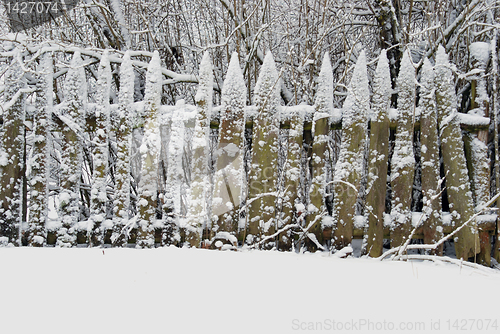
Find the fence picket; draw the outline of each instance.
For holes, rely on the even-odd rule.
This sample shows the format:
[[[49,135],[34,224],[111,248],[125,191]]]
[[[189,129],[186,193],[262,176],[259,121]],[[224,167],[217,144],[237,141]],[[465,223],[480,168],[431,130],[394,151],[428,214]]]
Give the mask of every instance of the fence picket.
[[[401,246],[405,242],[411,231],[412,216],[411,211],[414,178],[415,162],[413,147],[415,104],[415,70],[408,51],[406,51],[401,62],[401,67],[397,82],[399,90],[398,95],[398,121],[394,151],[391,161],[392,206],[391,247]]]
[[[472,197],[463,146],[463,142],[457,115],[455,91],[452,82],[452,74],[447,54],[442,46],[440,46],[436,57],[435,74],[436,98],[438,113],[438,122],[444,168],[446,176],[446,186],[448,198],[450,205],[450,211],[456,226],[460,226],[465,222],[471,218],[474,213],[473,206]],[[477,225],[474,221],[474,224],[467,226],[460,231],[457,235],[455,243],[455,249],[457,258],[462,258],[466,260],[476,255],[480,249],[477,231]]]
[[[272,55],[269,51],[265,58],[255,89],[255,103],[257,107],[258,114],[254,120],[252,143],[252,156],[249,176],[248,195],[248,200],[252,201],[249,206],[247,218],[248,226],[246,242],[252,244],[261,240],[264,235],[271,235],[275,233],[276,225],[276,215],[275,208],[278,173],[278,152],[279,114],[278,109],[280,96],[279,94],[281,85]]]
[[[350,245],[352,239],[355,215],[355,208],[361,183],[361,179],[363,174],[363,160],[365,148],[367,131],[367,119],[370,99],[367,74],[366,59],[364,50],[358,58],[352,77],[348,92],[347,98],[344,104],[342,119],[342,142],[339,157],[335,169],[334,184],[333,220],[334,224],[332,242],[334,248],[339,249]]]
[[[160,148],[161,146],[159,132],[159,113],[161,98],[161,80],[160,61],[158,52],[155,52],[151,60],[146,77],[145,106],[145,112],[144,133],[139,151],[141,155],[141,177],[139,183],[139,200],[137,204],[139,213],[138,222],[139,225],[137,239],[137,248],[150,248],[154,246],[154,224],[156,220],[158,181],[158,168]]]
[[[207,200],[207,196],[210,191],[209,173],[208,166],[210,121],[212,105],[213,86],[213,80],[212,65],[209,53],[205,52],[200,67],[200,74],[198,92],[196,96],[197,108],[197,116],[195,126],[193,144],[193,157],[191,173],[191,184],[188,193],[188,208],[186,241],[192,247],[199,247],[201,243],[202,231],[203,227],[206,226],[209,220],[209,211]]]
[[[423,198],[423,207],[422,211],[425,215],[423,219],[423,237],[424,243],[434,243],[441,239],[443,233],[442,228],[438,228],[442,223],[442,207],[440,177],[439,147],[437,123],[437,114],[435,98],[434,71],[428,59],[425,59],[422,70],[421,81],[420,101],[421,111],[421,129],[420,133],[422,174],[421,179]],[[443,246],[436,250],[436,254],[442,254]]]
[[[388,163],[389,153],[389,124],[388,111],[390,106],[391,94],[390,95],[391,87],[389,65],[385,50],[383,50],[380,55],[373,84],[372,111],[370,136],[368,158],[368,166],[365,214],[367,222],[366,243],[364,252],[372,257],[377,257],[382,254],[383,246],[383,234]]]
[[[237,246],[237,239],[240,217],[240,206],[242,202],[243,183],[245,179],[244,168],[244,149],[245,115],[244,110],[246,103],[246,88],[237,53],[233,53],[224,83],[221,100],[221,112],[220,119],[216,169],[214,177],[214,190],[212,210],[216,220],[213,225],[213,229],[216,234],[211,246],[217,247],[214,243],[221,242]]]

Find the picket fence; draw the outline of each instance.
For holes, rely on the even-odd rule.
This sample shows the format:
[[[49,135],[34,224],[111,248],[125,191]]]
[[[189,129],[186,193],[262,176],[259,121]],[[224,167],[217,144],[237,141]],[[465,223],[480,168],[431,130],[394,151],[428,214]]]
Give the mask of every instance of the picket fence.
[[[107,105],[104,101],[77,105],[86,115],[86,129],[107,131],[103,141],[132,140],[128,155],[116,155],[128,165],[137,186],[134,215],[119,222],[117,210],[108,210],[107,219],[91,212],[88,221],[71,222],[76,244],[122,243],[148,247],[164,244],[173,244],[226,249],[241,247],[288,250],[304,247],[310,250],[348,250],[353,239],[363,239],[364,252],[372,256],[380,256],[385,240],[393,246],[403,245],[409,238],[434,243],[465,222],[491,197],[488,187],[491,163],[486,151],[490,116],[457,113],[451,106],[455,101],[446,94],[451,88],[445,86],[448,64],[437,58],[434,68],[427,62],[422,66],[418,107],[416,101],[415,70],[407,54],[403,60],[398,85],[398,109],[389,108],[392,95],[387,59],[381,54],[370,90],[364,54],[359,55],[343,109],[333,109],[333,83],[331,65],[326,55],[318,80],[316,104],[312,105],[280,106],[280,80],[272,56],[266,56],[254,94],[254,105],[246,106],[246,90],[237,55],[233,55],[222,90],[221,106],[212,107],[212,68],[207,54],[200,65],[199,86],[195,106],[181,100],[174,106],[159,105],[163,81],[156,52],[148,70],[144,101]],[[478,257],[489,264],[492,247],[498,248],[496,215],[485,211],[454,237],[457,257]],[[71,100],[52,107],[59,139],[69,138],[63,131],[76,132],[75,121],[66,110]],[[57,244],[61,226],[45,220],[46,244]],[[128,180],[112,184],[107,178],[107,209],[121,186],[130,190]],[[109,96],[110,74],[99,76],[96,96]],[[139,124],[135,129],[130,121],[125,136],[117,136],[118,123],[129,117]],[[108,109],[114,125],[99,124],[103,106]],[[94,170],[93,178],[77,188],[93,192],[97,178]],[[110,61],[103,55],[99,71],[105,73]],[[134,63],[123,60],[121,73]],[[68,212],[59,210],[61,221]],[[99,147],[97,134],[94,140],[95,147]],[[474,85],[481,84],[480,78],[475,78]],[[433,251],[441,254],[442,246]],[[67,159],[80,159],[77,154]],[[465,175],[467,182],[459,185]],[[52,88],[45,92],[52,96]]]

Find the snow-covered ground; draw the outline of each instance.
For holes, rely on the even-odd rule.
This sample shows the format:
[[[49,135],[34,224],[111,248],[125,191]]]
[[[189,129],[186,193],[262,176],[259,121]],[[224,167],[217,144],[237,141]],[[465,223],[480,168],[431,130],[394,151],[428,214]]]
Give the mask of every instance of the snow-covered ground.
[[[275,333],[332,332],[377,333],[441,333],[498,333],[500,329],[500,313],[498,307],[498,290],[500,282],[500,272],[490,269],[478,270],[449,264],[394,262],[351,258],[343,259],[325,254],[302,254],[259,251],[215,251],[169,247],[149,250],[122,249],[66,249],[0,248],[0,333]]]

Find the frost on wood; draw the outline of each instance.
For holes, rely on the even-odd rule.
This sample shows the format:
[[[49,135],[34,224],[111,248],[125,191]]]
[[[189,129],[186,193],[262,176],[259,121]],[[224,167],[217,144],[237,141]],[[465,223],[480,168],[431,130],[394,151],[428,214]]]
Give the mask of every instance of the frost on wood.
[[[337,249],[341,249],[351,243],[352,237],[356,203],[363,173],[363,159],[365,150],[367,131],[367,118],[370,106],[370,96],[369,92],[365,52],[363,50],[358,58],[348,89],[348,94],[343,107],[342,130],[342,141],[339,155],[334,174],[334,192],[333,215],[334,226],[333,241],[333,246]],[[352,185],[356,190],[351,187]]]
[[[215,234],[215,240],[226,239],[219,232],[227,232],[232,236],[231,240],[222,240],[222,242],[229,242],[236,246],[236,239],[238,232],[240,213],[240,206],[242,202],[243,190],[243,182],[245,178],[243,161],[244,151],[245,114],[244,110],[246,103],[246,89],[242,72],[240,68],[237,53],[233,53],[228,69],[222,92],[221,103],[221,112],[219,130],[219,144],[216,152],[217,158],[216,169],[214,178],[213,213],[215,221],[212,229]]]
[[[368,157],[368,167],[365,214],[368,224],[366,235],[366,240],[365,253],[372,257],[377,257],[382,254],[384,214],[385,209],[386,189],[389,148],[389,120],[388,115],[391,99],[391,82],[389,65],[385,50],[381,50],[373,82],[371,126]]]
[[[440,171],[438,129],[437,124],[437,113],[435,96],[434,71],[430,62],[426,57],[421,71],[420,94],[420,99],[419,103],[421,110],[420,122],[421,164],[422,171],[421,178],[421,182],[423,197],[422,201],[423,205],[422,211],[424,215],[422,223],[425,244],[433,244],[442,238],[443,234],[442,227],[442,215]],[[443,246],[436,251],[436,253],[441,254]]]
[[[438,122],[442,156],[445,174],[446,174],[446,184],[449,204],[451,213],[456,226],[460,226],[471,218],[474,213],[473,207],[472,196],[464,152],[460,126],[457,118],[456,101],[452,72],[448,57],[443,47],[440,46],[436,55],[435,76],[436,98],[438,114]],[[479,252],[479,240],[477,232],[477,225],[474,221],[473,224],[467,226],[460,231],[455,239],[455,248],[457,258],[469,259]]]
[[[294,109],[289,116],[290,122],[290,129],[288,133],[288,149],[286,153],[286,160],[284,166],[284,195],[281,215],[279,222],[279,229],[284,228],[290,224],[300,223],[306,213],[303,203],[303,193],[300,185],[304,182],[304,171],[302,165],[304,126],[304,111],[301,109]],[[287,230],[279,235],[278,245],[278,249],[286,251],[292,249],[292,234],[291,230]]]
[[[405,50],[403,57],[399,75],[397,79],[398,91],[398,118],[394,151],[391,162],[392,211],[391,212],[392,223],[391,230],[391,247],[401,246],[409,236],[411,231],[411,206],[415,167],[415,160],[413,150],[414,121],[415,103],[415,70],[409,54],[409,50]]]
[[[278,108],[280,101],[280,81],[272,55],[269,51],[263,62],[258,80],[255,87],[254,101],[259,113],[254,120],[252,139],[252,152],[248,190],[248,201],[252,201],[249,206],[247,218],[248,226],[246,241],[248,245],[259,241],[263,235],[269,235],[274,234],[276,226],[275,221],[275,204],[277,187],[278,157],[279,113]]]
[[[466,158],[474,204],[477,211],[481,210],[483,206],[490,198],[490,162],[488,156],[488,141],[489,133],[488,129],[479,129],[478,132],[467,132],[464,137]],[[485,73],[490,53],[490,44],[483,42],[476,42],[469,45],[471,70],[478,74],[469,77],[471,90],[470,99],[470,109],[467,116],[482,117],[489,121],[490,104]],[[481,250],[477,257],[477,261],[490,267],[491,261],[491,248],[489,231],[479,230],[480,248]]]
[[[10,107],[3,109],[3,131],[1,132],[0,155],[0,238],[6,240],[14,245],[20,246],[20,236],[19,231],[22,218],[22,184],[24,169],[23,159],[24,155],[24,144],[25,94],[21,92],[25,85],[25,77],[19,61],[23,61],[20,54],[16,49],[13,59],[6,72],[5,77],[5,84],[4,101],[8,101]]]
[[[34,115],[34,132],[35,136],[33,146],[31,162],[31,170],[29,184],[31,189],[29,207],[28,242],[29,246],[40,247],[46,244],[46,233],[45,226],[48,213],[49,175],[51,128],[51,116],[53,104],[53,58],[51,53],[46,53],[43,56],[37,69],[38,74],[37,78],[36,111]]]
[[[469,46],[470,56],[471,60],[470,60],[472,71],[477,71],[478,74],[471,76],[471,110],[469,110],[469,114],[489,117],[489,98],[486,85],[487,85],[485,77],[483,75],[486,69],[490,51],[489,48],[489,44],[484,42],[477,42],[472,44]],[[487,138],[483,138],[482,141],[487,141]]]
[[[180,225],[180,221],[182,200],[181,195],[184,172],[183,165],[183,157],[186,129],[184,116],[185,110],[184,101],[178,102],[170,120],[170,137],[166,156],[168,163],[163,209],[165,216],[165,222],[166,224],[165,231],[162,237],[164,245],[173,242],[173,232],[177,231]]]
[[[490,191],[489,187],[490,175],[490,169],[488,155],[488,129],[480,130],[476,133],[468,133],[465,139],[467,160],[472,192],[475,206],[477,207],[487,202],[490,198]],[[467,113],[471,115],[484,116],[489,117],[489,97],[487,91],[487,84],[486,79],[483,74],[486,69],[490,51],[490,44],[483,42],[471,43],[469,47],[471,58],[471,67],[473,71],[476,70],[479,74],[471,77],[471,108]]]
[[[80,137],[82,135],[85,122],[84,102],[86,101],[86,81],[80,53],[78,51],[74,53],[64,85],[64,101],[60,111],[60,116],[59,129],[61,136],[61,163],[59,203],[59,214],[62,221],[62,226],[58,231],[57,245],[63,247],[69,247],[76,244],[76,225],[80,218],[80,181],[82,170],[82,145]]]
[[[146,76],[146,82],[144,104],[144,133],[139,151],[141,155],[141,177],[139,182],[138,195],[138,223],[137,248],[150,248],[154,246],[154,225],[156,218],[158,183],[158,159],[161,143],[159,129],[159,118],[158,116],[161,102],[162,82],[162,77],[160,60],[158,52],[155,51],[149,65]]]
[[[463,137],[465,154],[472,195],[473,203],[475,207],[475,213],[484,209],[484,204],[490,200],[490,191],[489,187],[490,177],[490,168],[488,154],[488,148],[485,143],[478,138],[479,133],[474,133],[466,132]],[[477,262],[490,266],[491,264],[491,250],[490,233],[479,227],[480,251],[476,258]]]
[[[498,125],[498,113],[499,109],[498,90],[498,60],[497,45],[498,29],[490,42],[491,57],[492,61],[491,72],[493,78],[492,83],[492,95],[491,116],[493,124]],[[494,141],[492,158],[493,162],[494,188],[496,193],[498,193],[500,186],[500,163],[499,140],[498,127],[493,125],[493,139]],[[500,263],[500,232],[498,228],[494,235],[495,241],[495,246],[492,254],[496,261]],[[498,198],[495,205],[500,208],[500,201]]]
[[[98,69],[98,74],[96,98],[96,107],[95,114],[96,118],[95,125],[96,132],[93,140],[95,145],[93,159],[93,178],[91,190],[91,204],[88,231],[90,235],[90,245],[98,246],[103,243],[104,233],[104,229],[102,225],[106,217],[106,209],[107,195],[106,191],[107,185],[106,181],[108,169],[108,137],[110,122],[110,111],[109,99],[111,80],[111,71],[108,56],[109,56],[107,49],[103,54]]]
[[[313,141],[311,165],[312,169],[312,174],[311,187],[309,191],[309,195],[310,203],[308,207],[307,226],[313,222],[316,222],[310,227],[309,232],[314,233],[317,241],[322,245],[326,242],[324,235],[324,231],[332,231],[331,219],[322,219],[319,215],[325,215],[326,210],[327,192],[327,184],[331,181],[330,153],[328,145],[329,143],[330,126],[329,119],[333,112],[333,74],[328,52],[323,59],[322,67],[318,79],[318,87],[315,104],[315,112],[313,120]],[[308,242],[308,248],[313,251],[317,248],[314,242]]]
[[[120,67],[120,86],[118,96],[118,107],[115,120],[112,124],[116,126],[114,130],[116,138],[117,156],[115,170],[115,188],[113,226],[112,243],[125,246],[128,238],[124,229],[128,221],[128,213],[130,202],[130,157],[132,126],[131,121],[133,109],[134,81],[135,78],[129,51],[127,51],[124,56],[123,61]]]
[[[490,191],[489,187],[490,173],[490,168],[488,154],[488,148],[486,144],[478,138],[478,134],[474,133],[466,133],[464,137],[465,145],[465,151],[470,181],[471,181],[471,190],[474,204],[477,210],[480,210],[484,204],[490,199]]]
[[[186,241],[192,247],[199,247],[201,242],[202,229],[208,224],[209,210],[207,199],[210,188],[208,162],[209,150],[209,141],[210,121],[212,105],[213,85],[213,72],[211,59],[208,51],[206,51],[202,59],[200,66],[198,91],[195,98],[197,106],[197,114],[195,123],[194,136],[192,144],[193,157],[191,171],[191,183],[188,195],[188,212],[186,226]]]

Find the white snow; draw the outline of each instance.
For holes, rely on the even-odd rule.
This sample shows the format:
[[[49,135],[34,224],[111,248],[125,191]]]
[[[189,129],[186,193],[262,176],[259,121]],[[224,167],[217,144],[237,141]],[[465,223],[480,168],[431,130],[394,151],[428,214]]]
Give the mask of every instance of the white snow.
[[[266,55],[260,71],[258,79],[254,89],[254,103],[259,110],[258,113],[273,113],[268,116],[274,116],[277,112],[277,108],[280,104],[280,92],[281,82],[272,53],[269,51]],[[275,116],[279,116],[279,114]]]
[[[228,68],[222,91],[221,104],[221,109],[228,114],[226,117],[232,116],[236,116],[245,109],[246,101],[246,89],[243,74],[240,67],[238,54],[235,51],[232,55]],[[231,112],[228,110],[224,110],[229,106],[233,106],[235,110]]]
[[[214,200],[219,204],[212,207],[214,213],[220,216],[226,213],[235,215],[234,211],[240,203],[243,196],[244,182],[245,177],[244,173],[243,148],[244,143],[245,119],[246,89],[243,75],[238,60],[238,55],[235,51],[232,56],[224,83],[221,100],[221,106],[219,136],[217,169],[214,177],[215,183],[213,195]],[[265,141],[260,140],[258,144],[262,147],[266,145]],[[224,166],[222,161],[232,161]],[[227,192],[228,186],[232,192]],[[223,201],[218,201],[220,197]]]
[[[499,319],[494,299],[487,302],[487,296],[494,297],[500,276],[496,271],[475,269],[442,263],[396,262],[349,258],[343,259],[322,253],[304,254],[252,251],[233,252],[169,247],[149,250],[113,249],[1,248],[2,268],[0,283],[4,287],[0,309],[2,333],[28,333],[35,332],[66,333],[88,333],[92,327],[99,333],[298,333],[346,332],[326,330],[328,324],[366,324],[355,333],[387,333],[387,330],[367,330],[368,321],[374,324],[392,323],[397,328],[418,324],[421,330],[407,331],[412,333],[454,333],[453,328],[447,329],[457,319]],[[399,299],[397,308],[385,303],[390,297]],[[466,333],[482,333],[495,332],[475,329]],[[320,279],[324,284],[312,283],[311,279]],[[432,329],[439,322],[441,331]],[[407,332],[393,330],[394,334]],[[272,278],[272,283],[265,279]]]
[[[393,122],[397,121],[399,114],[399,113],[398,109],[393,108],[389,108],[389,118],[391,122]]]
[[[117,22],[118,22],[118,26],[121,32],[126,44],[128,49],[131,45],[131,38],[129,33],[129,29],[123,14],[123,12],[120,5],[120,1],[118,0],[111,0],[110,3],[113,10],[114,15],[113,15]]]
[[[485,66],[489,58],[490,50],[490,44],[485,42],[475,42],[469,45],[469,51],[472,58],[475,59],[481,63]]]
[[[0,166],[7,166],[9,163],[9,156],[4,150],[0,151]]]
[[[354,172],[359,176],[362,175],[363,161],[363,154],[360,154],[364,149],[367,137],[363,136],[357,146],[359,152],[353,152],[348,149],[350,145],[354,135],[350,129],[356,125],[358,132],[361,128],[366,133],[366,119],[368,115],[370,100],[365,51],[362,51],[358,58],[348,90],[348,94],[343,106],[342,115],[342,126],[343,126],[341,147],[337,163],[335,167],[334,180],[346,181],[349,175]]]
[[[315,109],[317,113],[325,113],[328,115],[333,115],[333,74],[330,60],[329,53],[325,53],[322,64],[321,70],[319,75],[317,79],[318,85],[315,102]]]
[[[458,113],[456,114],[460,123],[465,125],[472,126],[485,126],[489,125],[490,121],[490,117],[484,117],[479,115],[473,114]]]
[[[198,102],[212,96],[213,84],[212,64],[209,51],[204,53],[202,60],[200,64],[199,77],[199,83],[197,92],[194,100]],[[207,99],[207,102],[211,105],[206,109],[210,110],[212,101]],[[210,114],[206,116],[210,119]]]
[[[364,228],[368,225],[367,224],[366,217],[361,215],[354,217],[354,227],[359,229]]]
[[[388,114],[387,112],[390,106],[391,92],[391,85],[390,72],[389,65],[385,50],[382,50],[377,65],[375,76],[373,82],[372,110],[369,111],[371,121],[377,121],[382,122],[386,121]]]

